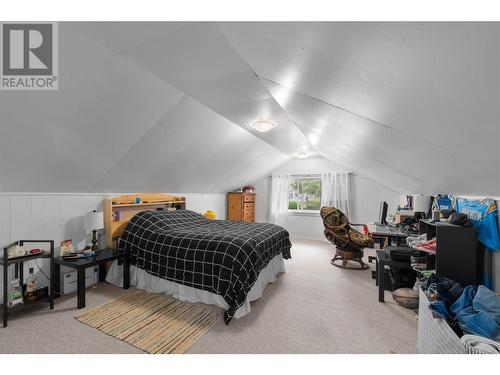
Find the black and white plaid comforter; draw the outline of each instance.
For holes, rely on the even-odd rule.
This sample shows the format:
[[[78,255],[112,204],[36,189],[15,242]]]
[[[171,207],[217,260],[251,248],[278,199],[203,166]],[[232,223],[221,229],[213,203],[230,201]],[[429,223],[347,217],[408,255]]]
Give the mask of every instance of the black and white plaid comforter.
[[[230,306],[223,316],[227,325],[237,309],[244,304],[247,295],[257,279],[260,272],[272,258],[281,253],[285,259],[289,259],[291,244],[288,232],[280,226],[269,224],[234,222],[219,220],[209,220],[201,215],[189,210],[168,211],[142,211],[131,219],[119,241],[119,250],[130,251],[131,263],[151,274],[174,282],[221,295]]]

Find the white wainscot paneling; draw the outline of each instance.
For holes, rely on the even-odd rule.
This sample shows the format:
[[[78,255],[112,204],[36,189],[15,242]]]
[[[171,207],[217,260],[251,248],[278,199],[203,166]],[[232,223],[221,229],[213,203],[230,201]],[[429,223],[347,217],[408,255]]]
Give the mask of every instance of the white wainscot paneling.
[[[10,216],[10,210],[11,205],[10,202],[10,196],[4,195],[0,195],[0,249],[3,253],[3,247],[10,243],[10,229],[11,225]],[[0,267],[0,280],[3,280],[3,267]],[[0,298],[3,298],[3,288],[0,288]]]
[[[84,229],[84,213],[96,210],[102,210],[102,201],[107,195],[75,194],[71,195],[61,194],[13,194],[0,194],[0,244],[2,248],[16,240],[54,240],[56,256],[60,254],[60,241],[64,239],[72,239],[75,247],[82,248],[89,236]],[[40,259],[24,263],[24,274],[28,275],[29,269],[33,267],[40,288],[48,285],[48,281],[45,276],[49,271],[49,261],[45,259]],[[14,268],[9,268],[10,280],[14,274]]]
[[[83,248],[86,235],[84,228],[84,219],[85,211],[83,210],[82,197],[80,196],[63,196],[59,198],[61,203],[60,210],[60,221],[62,232],[62,236],[61,240],[70,239],[73,241],[73,246],[79,249]]]
[[[0,195],[0,246],[2,247],[10,243],[11,239],[10,234],[11,221],[10,214],[11,211],[10,196],[6,195]]]
[[[62,237],[61,218],[60,212],[61,204],[59,196],[44,196],[43,205],[43,239],[53,239],[57,242]]]
[[[31,239],[44,239],[44,196],[31,196]]]

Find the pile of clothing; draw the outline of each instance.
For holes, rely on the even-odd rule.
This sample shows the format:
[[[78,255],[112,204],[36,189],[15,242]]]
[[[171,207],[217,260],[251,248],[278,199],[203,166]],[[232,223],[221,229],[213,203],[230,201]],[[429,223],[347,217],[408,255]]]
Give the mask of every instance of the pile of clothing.
[[[433,274],[424,283],[422,287],[430,302],[429,306],[435,318],[439,318],[447,320],[453,330],[460,336],[467,334],[464,338],[469,344],[486,345],[492,350],[500,353],[500,297],[484,286],[480,286],[470,285],[464,288],[458,283],[450,279],[437,276]],[[496,343],[495,345],[488,344],[488,339]]]
[[[417,235],[419,232],[418,220],[414,219],[414,217],[410,217],[405,220],[401,223],[395,224],[394,227],[397,230],[403,233],[405,233],[411,235]]]
[[[470,219],[469,219],[467,214],[458,212],[453,209],[448,209],[444,210],[441,210],[441,215],[451,224],[452,224],[464,227],[470,227],[474,226],[474,222]]]
[[[408,236],[406,240],[408,245],[408,246],[421,251],[425,251],[427,252],[432,251],[436,251],[437,242],[435,237],[429,240],[427,240],[427,234],[423,234],[418,236]]]

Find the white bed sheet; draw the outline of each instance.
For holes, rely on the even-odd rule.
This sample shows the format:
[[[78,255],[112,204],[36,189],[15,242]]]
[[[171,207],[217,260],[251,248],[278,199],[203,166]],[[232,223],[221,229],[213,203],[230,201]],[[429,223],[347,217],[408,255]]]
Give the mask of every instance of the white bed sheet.
[[[226,301],[220,295],[203,290],[183,285],[152,275],[140,268],[131,265],[130,270],[130,285],[139,289],[142,289],[152,293],[165,293],[181,300],[195,303],[200,302],[207,304],[219,306],[225,310],[229,307]],[[251,311],[250,302],[261,298],[266,285],[276,281],[278,274],[287,272],[282,254],[277,254],[260,273],[257,280],[248,294],[245,302],[235,313],[234,318],[238,319],[246,315]],[[106,276],[107,281],[122,288],[123,285],[123,265],[118,265],[118,261],[114,261]]]

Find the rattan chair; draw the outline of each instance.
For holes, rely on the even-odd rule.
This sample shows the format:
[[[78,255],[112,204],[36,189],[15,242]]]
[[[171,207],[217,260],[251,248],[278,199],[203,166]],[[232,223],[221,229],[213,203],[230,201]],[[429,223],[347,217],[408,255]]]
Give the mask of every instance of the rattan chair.
[[[356,224],[350,223],[347,217],[339,210],[333,207],[325,207],[321,208],[320,213],[324,226],[324,234],[326,238],[336,246],[336,254],[331,260],[331,264],[335,266],[347,269],[356,269],[363,270],[369,268],[363,261],[363,248],[374,248],[374,242],[371,236],[360,232],[352,228],[352,226],[365,226],[362,224]],[[359,263],[359,267],[352,264],[350,261]]]

